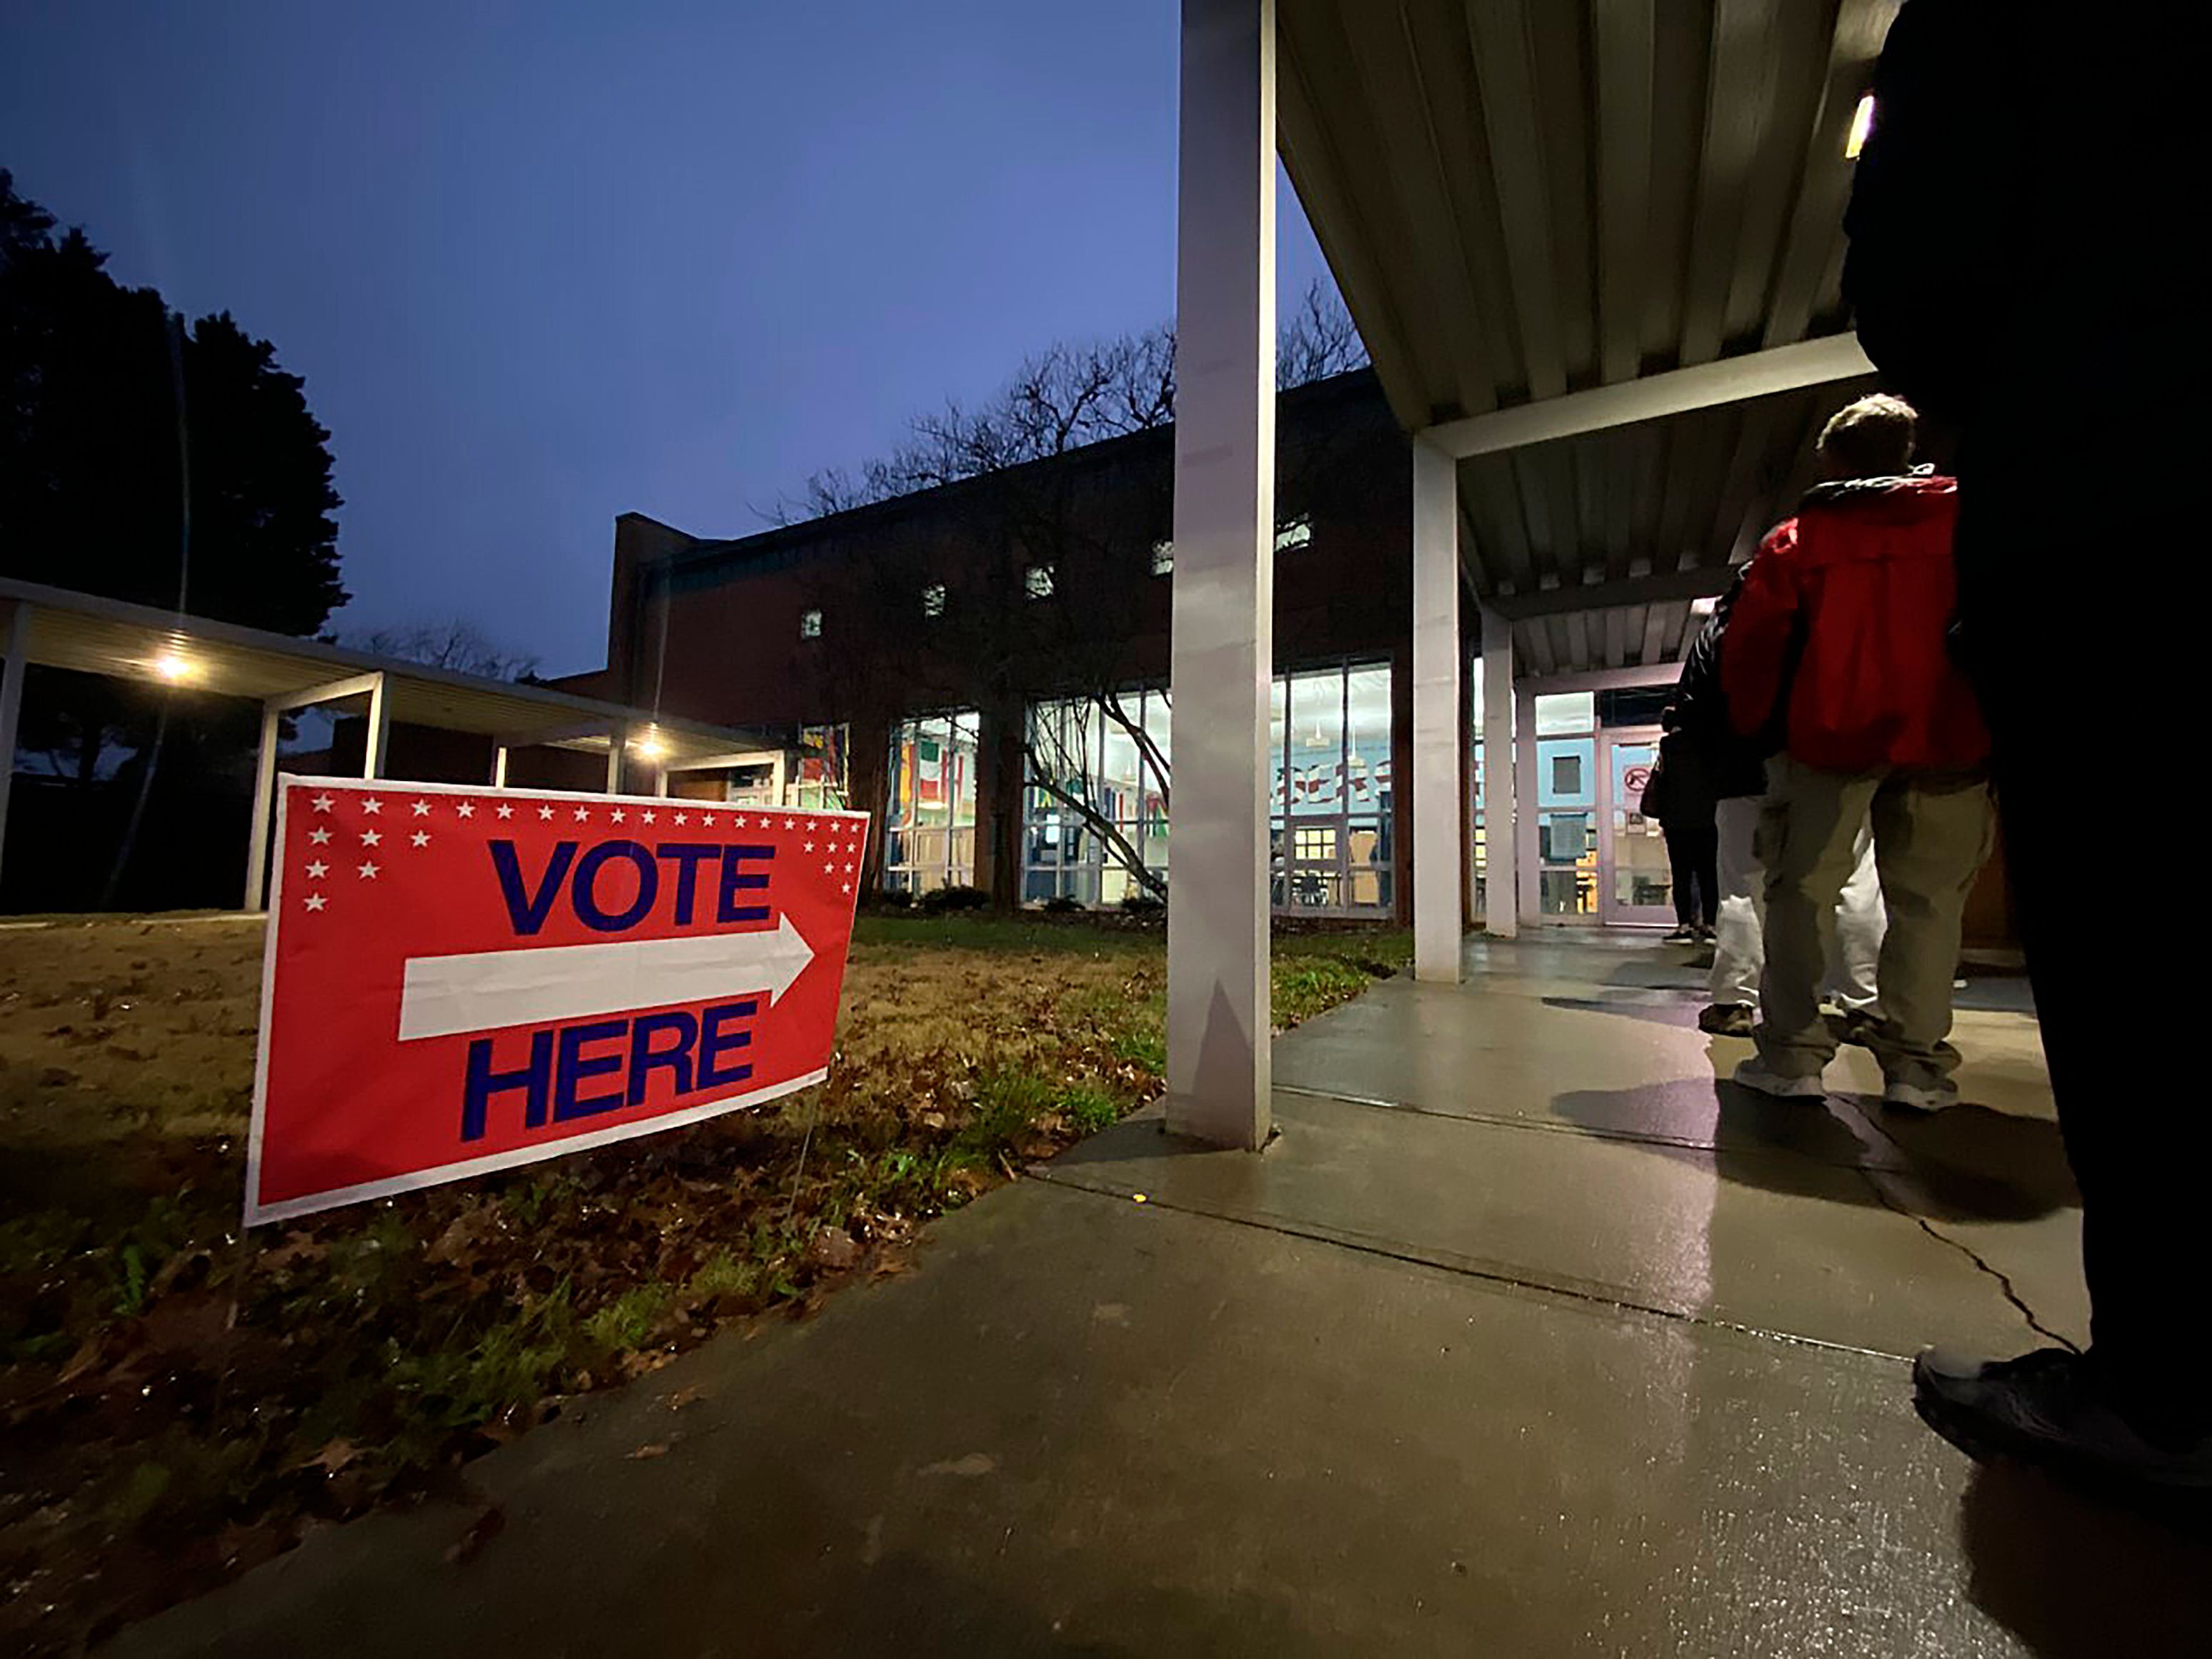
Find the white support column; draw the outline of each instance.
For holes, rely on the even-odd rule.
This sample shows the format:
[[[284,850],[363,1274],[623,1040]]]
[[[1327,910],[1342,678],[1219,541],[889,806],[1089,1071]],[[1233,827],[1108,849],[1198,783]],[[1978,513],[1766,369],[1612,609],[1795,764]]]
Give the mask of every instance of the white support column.
[[[1509,939],[1517,936],[1519,872],[1516,849],[1519,838],[1515,810],[1518,790],[1514,754],[1516,710],[1513,674],[1514,657],[1510,623],[1487,610],[1482,616],[1483,731],[1486,863],[1485,928],[1492,936]],[[1533,827],[1526,837],[1533,846]]]
[[[249,912],[263,908],[265,900],[270,829],[283,712],[274,702],[264,705],[256,763],[254,792],[250,820],[250,836],[245,887],[240,908]]]
[[[1517,696],[1513,706],[1514,789],[1517,810],[1516,861],[1519,920],[1534,925],[1541,921],[1540,797],[1533,696]]]
[[[385,769],[389,733],[389,709],[386,678],[380,672],[369,690],[369,705],[367,720],[362,777],[372,780],[377,778]]]
[[[605,793],[617,795],[622,792],[623,771],[629,732],[627,726],[617,725],[610,730],[608,757],[605,781]]]
[[[1460,742],[1461,682],[1460,577],[1455,462],[1418,437],[1413,443],[1413,791],[1414,969],[1417,980],[1456,984],[1461,977],[1465,808]]]
[[[494,788],[503,788],[507,787],[510,753],[510,746],[505,744],[495,744],[491,783]]]
[[[659,797],[667,797],[670,793],[670,771],[666,767],[655,769],[653,793]]]
[[[1267,764],[1272,647],[1275,373],[1275,0],[1182,0],[1177,250],[1178,397],[1175,472],[1171,740],[1177,769],[1170,879],[1166,1114],[1170,1130],[1225,1146],[1259,1149],[1271,1132]]]
[[[20,601],[0,602],[0,649],[5,649],[4,665],[0,665],[0,854],[4,854],[5,836],[28,653],[32,607]]]

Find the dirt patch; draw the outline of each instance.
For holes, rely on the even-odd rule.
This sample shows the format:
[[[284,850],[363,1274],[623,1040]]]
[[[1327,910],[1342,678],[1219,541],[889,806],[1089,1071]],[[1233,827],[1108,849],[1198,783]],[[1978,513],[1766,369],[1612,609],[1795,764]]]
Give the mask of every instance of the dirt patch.
[[[1158,1086],[1164,957],[1158,933],[954,917],[865,922],[853,955],[830,1081],[765,1109],[240,1237],[240,1211],[258,993],[261,929],[225,919],[180,924],[117,921],[0,931],[0,1648],[59,1654],[287,1548],[304,1526],[454,1483],[465,1460],[560,1412],[572,1395],[643,1375],[730,1322],[806,1310],[838,1282],[904,1271],[918,1226],[1148,1098]],[[1401,935],[1295,940],[1277,964],[1279,1021],[1340,1001],[1404,960]]]

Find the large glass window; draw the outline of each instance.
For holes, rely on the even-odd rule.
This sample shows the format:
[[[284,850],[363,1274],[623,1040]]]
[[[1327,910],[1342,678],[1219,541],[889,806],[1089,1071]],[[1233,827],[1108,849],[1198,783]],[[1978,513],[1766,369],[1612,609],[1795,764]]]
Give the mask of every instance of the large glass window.
[[[1272,887],[1275,907],[1289,911],[1353,914],[1389,910],[1394,902],[1395,824],[1392,773],[1391,672],[1388,665],[1363,665],[1304,672],[1277,678],[1271,696],[1271,736],[1275,755],[1271,813]]]
[[[1387,913],[1394,907],[1395,830],[1392,775],[1392,672],[1387,663],[1335,666],[1275,678],[1270,698],[1272,893],[1276,908],[1292,912],[1349,915]],[[1164,690],[1124,693],[1118,720],[1091,699],[1040,703],[1031,708],[1024,829],[1024,898],[1032,903],[1065,896],[1086,904],[1113,904],[1139,889],[1116,838],[1152,870],[1165,873],[1168,853],[1169,702]]]
[[[884,828],[884,884],[887,889],[919,894],[947,885],[973,884],[980,715],[969,710],[910,719],[894,727],[890,749],[889,792]]]
[[[848,726],[842,724],[802,727],[797,773],[791,784],[791,804],[803,807],[843,809],[848,804]]]
[[[1129,869],[1133,859],[1164,880],[1167,866],[1170,703],[1164,689],[1122,692],[1109,708],[1099,699],[1086,698],[1035,704],[1030,711],[1024,817],[1024,898],[1031,903],[1065,896],[1089,905],[1117,903],[1146,886]]]

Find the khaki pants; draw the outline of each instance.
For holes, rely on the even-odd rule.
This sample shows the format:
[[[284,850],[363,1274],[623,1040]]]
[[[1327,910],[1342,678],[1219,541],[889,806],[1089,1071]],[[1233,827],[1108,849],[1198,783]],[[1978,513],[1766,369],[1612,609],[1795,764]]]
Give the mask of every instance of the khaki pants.
[[[1887,1081],[1933,1086],[1947,1079],[1960,1058],[1948,1041],[1964,908],[1977,874],[1990,851],[1995,817],[1986,778],[1894,772],[1832,775],[1778,757],[1769,763],[1769,789],[1759,828],[1759,854],[1765,871],[1765,957],[1757,1044],[1769,1068],[1785,1076],[1817,1076],[1834,1054],[1837,1041],[1820,1015],[1817,994],[1832,948],[1838,897],[1853,871],[1856,828],[1870,819],[1877,870],[1888,919],[1876,970],[1883,1025],[1873,1045]]]

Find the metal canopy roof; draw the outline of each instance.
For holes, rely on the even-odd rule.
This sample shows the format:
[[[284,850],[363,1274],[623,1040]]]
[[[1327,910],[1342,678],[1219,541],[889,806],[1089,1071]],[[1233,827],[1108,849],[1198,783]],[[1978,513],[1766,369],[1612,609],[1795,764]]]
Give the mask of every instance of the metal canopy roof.
[[[651,729],[671,768],[766,746],[755,734],[664,717],[546,688],[496,681],[324,643],[45,586],[0,579],[0,603],[27,609],[27,661],[45,665],[142,679],[156,677],[155,663],[173,654],[191,664],[188,689],[263,701],[295,699],[380,673],[390,720],[490,737],[512,747],[542,745],[605,754],[616,731]],[[365,684],[327,700],[342,708],[366,699]]]
[[[1899,0],[1279,0],[1279,139],[1285,161],[1397,415],[1409,431],[1844,331],[1839,289],[1849,126]],[[1462,557],[1478,597],[1516,618],[1516,642],[1534,672],[1657,663],[1678,654],[1693,592],[1711,590],[1801,486],[1816,422],[1869,380],[1802,389],[1460,462]],[[1592,600],[1635,600],[1570,611],[1559,592]]]

